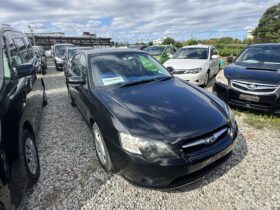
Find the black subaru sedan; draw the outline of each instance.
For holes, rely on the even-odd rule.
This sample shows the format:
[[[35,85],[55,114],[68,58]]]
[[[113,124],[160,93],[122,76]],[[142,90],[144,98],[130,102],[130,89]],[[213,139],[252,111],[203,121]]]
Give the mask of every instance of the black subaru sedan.
[[[208,172],[224,161],[231,153],[234,147],[237,134],[237,126],[230,108],[222,100],[198,87],[194,86],[174,77],[155,59],[145,52],[136,50],[122,49],[97,49],[79,52],[73,59],[71,73],[66,79],[72,104],[77,106],[92,130],[97,154],[101,165],[108,171],[121,171],[124,177],[133,182],[144,186],[161,187],[174,187],[195,180]]]
[[[214,86],[214,92],[222,99],[232,105],[244,108],[260,111],[271,113],[276,113],[280,114],[280,43],[276,44],[259,44],[251,45],[246,49],[235,59],[233,63],[227,66],[224,70],[224,72],[217,76],[217,80]]]

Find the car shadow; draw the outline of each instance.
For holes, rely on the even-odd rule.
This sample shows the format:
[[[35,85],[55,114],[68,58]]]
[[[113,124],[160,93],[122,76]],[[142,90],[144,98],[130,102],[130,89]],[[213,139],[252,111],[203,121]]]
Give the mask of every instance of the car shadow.
[[[245,137],[242,133],[239,132],[238,136],[237,136],[235,149],[234,149],[230,158],[221,165],[216,168],[211,172],[202,178],[197,180],[193,182],[177,188],[171,189],[159,189],[162,191],[168,192],[170,193],[187,192],[195,190],[203,187],[217,180],[227,173],[232,169],[242,162],[242,161],[245,157],[247,155],[248,151],[247,145]]]

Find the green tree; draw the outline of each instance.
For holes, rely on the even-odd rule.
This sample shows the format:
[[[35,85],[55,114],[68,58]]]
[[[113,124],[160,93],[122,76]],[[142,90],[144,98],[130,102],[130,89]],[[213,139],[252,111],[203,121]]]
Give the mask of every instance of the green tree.
[[[176,41],[174,44],[174,45],[177,49],[183,47],[183,46],[182,42]]]
[[[254,42],[280,42],[280,3],[278,4],[273,6],[266,10],[266,11],[261,18],[258,25],[254,31],[253,32],[254,38]]]
[[[151,40],[149,43],[148,41],[148,46],[152,46],[153,44],[153,42]]]
[[[175,40],[172,38],[168,37],[164,39],[163,44],[166,45],[174,45],[175,44]]]

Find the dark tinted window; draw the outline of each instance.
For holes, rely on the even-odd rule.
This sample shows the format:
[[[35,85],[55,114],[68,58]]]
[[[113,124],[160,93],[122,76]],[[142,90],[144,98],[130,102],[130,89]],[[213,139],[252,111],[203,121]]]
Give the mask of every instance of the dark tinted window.
[[[24,42],[23,38],[15,38],[13,39],[16,46],[21,56],[24,60],[26,62],[30,60],[31,58],[31,57],[27,48]]]
[[[17,35],[16,33],[11,31],[8,31],[4,33],[5,42],[6,48],[7,49],[10,56],[11,57],[11,61],[10,61],[12,66],[10,67],[14,68],[19,65],[23,63],[23,59],[20,54],[13,40],[13,37],[16,37]]]
[[[252,64],[265,64],[276,65],[280,65],[280,46],[274,45],[276,46],[256,46],[250,47],[243,51],[237,59],[236,62]]]
[[[75,56],[72,61],[72,69],[74,74],[78,76],[82,75],[81,74],[79,66],[80,64],[80,54],[79,54],[75,55]]]
[[[174,57],[176,59],[208,59],[208,48],[204,48],[200,47],[197,48],[190,47],[186,48],[181,48],[179,52],[178,51]]]

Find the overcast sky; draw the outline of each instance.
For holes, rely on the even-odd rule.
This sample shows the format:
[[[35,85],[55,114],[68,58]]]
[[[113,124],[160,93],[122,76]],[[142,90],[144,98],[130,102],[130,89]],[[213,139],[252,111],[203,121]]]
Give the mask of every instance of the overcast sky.
[[[98,36],[110,36],[116,41],[123,41],[127,40],[131,42],[140,41],[146,41],[168,36],[174,37],[178,40],[185,40],[191,37],[198,39],[203,38],[227,36],[233,36],[237,38],[242,38],[246,37],[246,31],[256,25],[263,12],[269,7],[280,2],[277,0],[208,0],[142,0],[138,1],[128,0],[1,0],[0,13],[0,22],[10,24],[24,32],[28,31],[27,25],[31,25],[35,32],[40,32],[59,31],[64,32],[68,35],[80,35],[83,31],[96,32]]]

